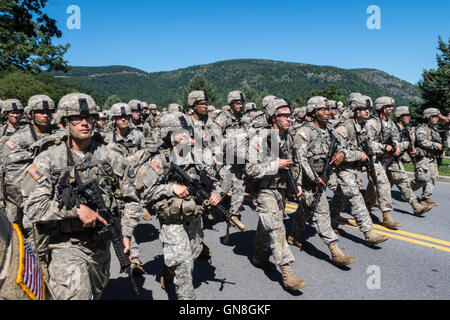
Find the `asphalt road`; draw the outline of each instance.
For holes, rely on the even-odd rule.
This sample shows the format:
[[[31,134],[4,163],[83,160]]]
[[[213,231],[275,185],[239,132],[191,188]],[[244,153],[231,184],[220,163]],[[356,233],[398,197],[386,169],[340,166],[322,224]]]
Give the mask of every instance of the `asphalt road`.
[[[290,246],[296,260],[292,265],[294,273],[306,282],[307,286],[294,293],[284,290],[281,284],[281,272],[268,273],[254,267],[250,262],[254,248],[254,240],[258,217],[246,201],[242,215],[242,221],[248,228],[243,233],[231,228],[228,243],[224,243],[227,223],[219,221],[212,225],[205,224],[205,242],[213,251],[211,261],[196,260],[194,271],[194,288],[198,300],[348,300],[377,300],[382,299],[413,300],[446,300],[450,299],[450,202],[450,183],[437,183],[433,199],[441,204],[421,217],[415,217],[409,204],[402,201],[397,188],[393,187],[393,217],[403,225],[398,231],[391,231],[379,225],[374,225],[374,231],[390,236],[387,241],[374,248],[367,247],[364,243],[364,235],[350,222],[340,227],[346,232],[339,237],[340,246],[347,253],[355,257],[356,262],[346,268],[338,268],[331,263],[329,250],[309,223],[303,233],[309,246],[302,251],[295,247]],[[134,277],[141,293],[138,297],[134,294],[130,282],[124,274],[119,274],[118,262],[113,253],[111,267],[111,279],[104,291],[102,300],[167,300],[176,298],[173,286],[166,291],[161,288],[159,281],[163,260],[161,245],[158,237],[159,223],[154,219],[149,222],[144,221],[137,228],[135,234],[141,249],[141,257],[146,275]],[[295,209],[292,204],[288,204],[286,212],[288,217]],[[381,212],[376,208],[372,212],[380,218]],[[289,231],[291,217],[284,221]],[[343,216],[352,220],[350,213],[344,212]]]

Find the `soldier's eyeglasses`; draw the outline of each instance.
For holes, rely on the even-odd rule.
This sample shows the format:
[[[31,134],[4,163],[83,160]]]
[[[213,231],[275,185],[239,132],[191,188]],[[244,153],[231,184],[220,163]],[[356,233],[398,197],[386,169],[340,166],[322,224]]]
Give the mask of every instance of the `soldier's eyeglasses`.
[[[206,106],[208,106],[208,103],[206,102],[199,102],[195,105]]]
[[[96,120],[97,119],[96,116],[92,115],[82,116],[77,115],[69,117],[69,121],[74,125],[76,125],[80,124],[83,120],[86,120],[87,123],[93,124]]]

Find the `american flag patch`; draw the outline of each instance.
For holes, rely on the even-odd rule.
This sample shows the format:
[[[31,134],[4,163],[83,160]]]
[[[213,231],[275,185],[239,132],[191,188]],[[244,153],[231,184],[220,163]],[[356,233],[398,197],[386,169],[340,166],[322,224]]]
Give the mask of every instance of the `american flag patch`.
[[[39,170],[35,165],[32,165],[28,171],[29,174],[36,180],[37,180],[42,177],[42,173]]]
[[[222,127],[223,125],[222,121],[218,120],[216,120],[216,122],[218,125]]]
[[[33,300],[45,300],[45,284],[40,270],[38,261],[31,248],[22,235],[20,228],[16,224],[13,226],[16,231],[19,237],[20,259],[19,269],[16,281],[28,296]]]
[[[160,169],[161,171],[161,166],[158,162],[154,161],[151,164],[151,168],[157,173],[159,173]]]
[[[15,147],[16,149],[16,144],[12,141],[8,141],[6,144],[12,151]]]
[[[261,146],[258,141],[256,141],[253,143],[253,147],[258,151],[262,150],[261,149]]]
[[[346,133],[344,128],[341,128],[337,130],[337,133],[341,135],[341,136],[345,138],[346,137]]]

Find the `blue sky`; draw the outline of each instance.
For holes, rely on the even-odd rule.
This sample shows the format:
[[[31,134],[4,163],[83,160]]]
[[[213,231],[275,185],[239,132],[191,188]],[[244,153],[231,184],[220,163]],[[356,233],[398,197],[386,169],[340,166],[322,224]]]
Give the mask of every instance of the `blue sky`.
[[[424,69],[436,68],[436,61],[438,34],[446,41],[450,36],[450,0],[409,1],[405,0],[347,0],[343,1],[321,0],[312,1],[298,0],[230,0],[188,1],[170,0],[166,1],[82,0],[49,0],[46,10],[50,17],[56,19],[64,36],[55,43],[70,43],[71,47],[65,57],[71,65],[88,66],[125,65],[138,68],[148,72],[167,71],[224,60],[242,58],[266,59],[350,68],[376,68],[414,84],[419,80]],[[71,15],[65,12],[70,5],[78,5],[81,11],[81,29],[68,29],[66,22]],[[377,5],[380,9],[381,29],[370,30],[366,23],[372,14],[365,12],[370,5]]]

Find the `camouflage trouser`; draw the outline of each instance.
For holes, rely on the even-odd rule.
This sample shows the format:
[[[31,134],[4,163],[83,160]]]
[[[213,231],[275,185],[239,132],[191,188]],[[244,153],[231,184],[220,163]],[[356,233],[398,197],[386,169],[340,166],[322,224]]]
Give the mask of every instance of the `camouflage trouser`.
[[[182,224],[161,224],[161,228],[159,237],[163,247],[164,263],[168,268],[170,273],[174,275],[174,283],[178,300],[196,300],[193,285],[193,275],[194,261],[200,254],[203,248],[202,244],[203,238],[203,228],[201,216],[198,216],[188,223]]]
[[[222,179],[222,188],[225,192],[232,191],[230,206],[230,215],[238,215],[241,207],[244,201],[244,197],[245,189],[244,181],[238,178],[233,170],[231,165],[227,165],[222,167],[220,171],[220,175]]]
[[[337,173],[337,182],[338,186],[330,203],[330,214],[332,222],[339,216],[340,212],[345,209],[345,206],[349,203],[351,207],[351,213],[360,229],[363,232],[369,232],[372,228],[372,221],[365,205],[364,199],[360,191],[361,189],[361,173],[359,170],[351,169],[346,169]]]
[[[391,191],[391,185],[385,170],[382,164],[378,161],[374,164],[377,177],[377,181],[376,190],[370,174],[368,174],[369,182],[364,196],[364,200],[368,208],[369,207],[374,207],[377,201],[377,190],[380,196],[378,200],[380,210],[383,212],[393,210],[392,204]]]
[[[99,241],[95,241],[83,246],[74,244],[67,242],[51,245],[51,260],[48,269],[50,279],[49,284],[57,300],[96,300],[100,298],[102,291],[106,286],[110,276],[110,262],[111,258],[110,251],[110,242]]]
[[[259,215],[259,219],[255,239],[255,247],[265,251],[270,249],[274,257],[276,264],[281,266],[295,261],[286,239],[286,233],[283,221],[285,205],[285,190],[267,189],[261,189],[257,194],[255,199],[256,207],[256,211]]]
[[[312,211],[312,206],[314,198],[314,194],[312,190],[303,190],[302,205],[304,212],[301,212],[300,208],[294,213],[294,217],[291,228],[291,234],[295,239],[299,240],[299,234],[301,230],[303,230],[307,220],[312,217],[312,219],[314,226],[322,240],[328,245],[333,242],[338,240],[338,238],[331,226],[330,211],[329,204],[325,192],[322,193],[315,212]]]
[[[433,192],[435,187],[435,183],[439,174],[437,163],[436,159],[430,158],[425,157],[417,162],[415,170],[415,179],[411,181],[410,185],[413,191],[423,188],[422,193],[422,198],[429,199]]]
[[[328,188],[332,191],[335,192],[337,188],[337,176],[335,172],[333,172],[330,176],[328,184]]]
[[[395,161],[388,169],[387,167],[386,173],[390,182],[391,186],[396,185],[401,193],[403,198],[409,203],[411,204],[416,198],[412,189],[410,185],[410,181],[407,174],[401,161],[397,162]]]

